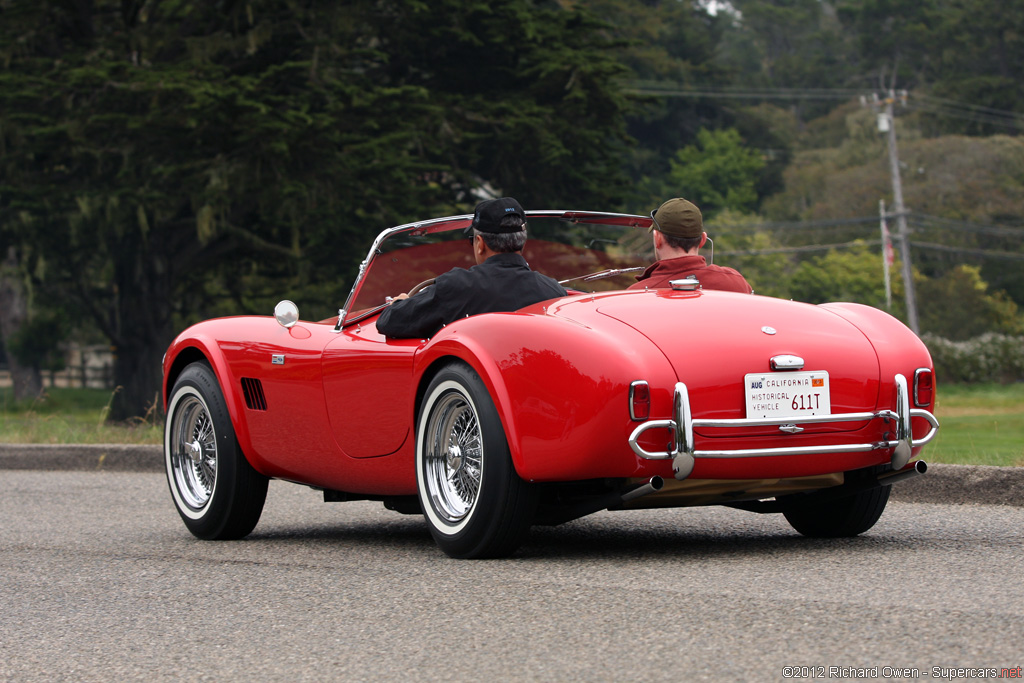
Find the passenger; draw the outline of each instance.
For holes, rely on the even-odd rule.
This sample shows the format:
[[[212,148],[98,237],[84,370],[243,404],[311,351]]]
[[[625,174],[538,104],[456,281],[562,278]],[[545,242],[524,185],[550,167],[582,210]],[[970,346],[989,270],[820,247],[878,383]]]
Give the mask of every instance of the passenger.
[[[404,293],[396,297],[378,319],[376,329],[388,336],[398,338],[429,338],[445,325],[467,316],[488,312],[514,311],[534,303],[566,295],[566,290],[553,279],[531,270],[521,253],[526,242],[525,214],[517,199],[506,197],[482,202],[477,205],[470,229],[473,253],[477,264],[469,269],[456,268],[437,277],[433,285],[411,297]]]
[[[693,275],[699,280],[702,288],[750,293],[754,290],[739,272],[731,268],[707,264],[705,258],[697,253],[707,240],[707,233],[703,230],[702,215],[697,206],[683,198],[672,198],[651,213],[653,238],[656,262],[635,279],[639,280],[628,289],[668,288],[670,281]]]

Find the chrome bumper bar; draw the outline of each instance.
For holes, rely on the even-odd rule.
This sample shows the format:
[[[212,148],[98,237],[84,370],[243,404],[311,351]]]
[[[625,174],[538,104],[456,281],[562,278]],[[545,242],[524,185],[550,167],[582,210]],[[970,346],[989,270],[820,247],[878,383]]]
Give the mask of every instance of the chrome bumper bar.
[[[657,460],[672,459],[676,479],[684,479],[692,472],[696,458],[735,458],[859,452],[893,449],[891,461],[894,470],[901,470],[910,460],[912,448],[926,444],[934,438],[939,427],[937,419],[929,411],[911,408],[907,379],[901,374],[896,374],[895,385],[894,409],[869,412],[778,418],[731,419],[693,419],[686,386],[682,382],[675,384],[672,419],[650,420],[639,425],[631,434],[628,443],[636,455],[644,459]],[[724,450],[696,450],[694,443],[694,428],[738,428],[760,426],[775,426],[864,421],[879,419],[895,422],[895,439],[876,442],[773,448]],[[654,453],[644,450],[638,442],[644,431],[656,428],[670,429],[675,436],[667,451]],[[911,417],[919,417],[928,421],[932,429],[923,437],[914,441],[911,426]]]

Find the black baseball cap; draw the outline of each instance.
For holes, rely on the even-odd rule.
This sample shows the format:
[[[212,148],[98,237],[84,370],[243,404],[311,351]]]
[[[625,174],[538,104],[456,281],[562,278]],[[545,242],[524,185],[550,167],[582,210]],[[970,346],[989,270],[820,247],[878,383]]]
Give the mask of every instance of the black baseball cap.
[[[518,215],[525,225],[525,212],[517,200],[509,196],[481,202],[476,206],[473,221],[470,228],[480,232],[496,234],[519,232],[523,230],[522,225],[518,226],[502,227],[501,223],[503,218],[510,215]]]

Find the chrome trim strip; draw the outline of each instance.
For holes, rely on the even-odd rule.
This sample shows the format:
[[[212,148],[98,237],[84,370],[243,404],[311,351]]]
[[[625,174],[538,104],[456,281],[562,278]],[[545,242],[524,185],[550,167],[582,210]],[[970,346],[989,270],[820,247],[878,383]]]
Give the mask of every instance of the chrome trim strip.
[[[769,361],[770,369],[774,371],[780,370],[782,371],[791,370],[802,370],[805,364],[804,359],[794,355],[784,354],[771,357]]]
[[[674,390],[672,419],[650,420],[637,426],[627,441],[636,456],[650,460],[672,460],[676,479],[685,479],[692,471],[696,458],[734,458],[857,452],[893,449],[892,461],[894,469],[902,469],[909,460],[912,449],[929,443],[937,433],[940,423],[928,410],[909,408],[909,396],[906,378],[898,373],[895,377],[895,410],[884,410],[869,412],[781,418],[694,420],[692,416],[687,389],[684,383],[677,383]],[[863,421],[875,419],[891,420],[895,422],[895,439],[869,443],[836,444],[819,446],[800,446],[776,448],[718,450],[695,450],[694,427],[743,427]],[[673,432],[672,447],[664,452],[655,453],[647,451],[639,445],[638,440],[645,431],[656,428],[669,429]],[[911,423],[913,416],[925,419],[932,427],[921,439],[913,439]]]
[[[756,418],[748,419],[705,419],[695,420],[694,424],[698,427],[715,427],[720,428],[762,426],[773,426],[823,423],[832,422],[844,422],[867,421],[879,418],[888,419],[895,419],[899,416],[893,410],[882,410],[877,412],[845,413],[824,415]]]

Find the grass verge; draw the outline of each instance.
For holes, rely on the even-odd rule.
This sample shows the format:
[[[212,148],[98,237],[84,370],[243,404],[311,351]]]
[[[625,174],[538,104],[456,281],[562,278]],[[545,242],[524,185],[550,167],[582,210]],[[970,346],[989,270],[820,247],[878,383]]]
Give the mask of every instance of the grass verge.
[[[941,424],[936,439],[923,450],[923,458],[931,463],[1006,466],[1024,466],[1024,382],[1010,385],[987,384],[965,385],[939,385],[935,414]]]
[[[14,402],[12,388],[0,388],[0,442],[9,443],[66,444],[161,444],[163,423],[155,414],[118,424],[107,423],[106,419],[114,393],[106,390],[56,387],[46,389],[42,397],[30,401]]]

